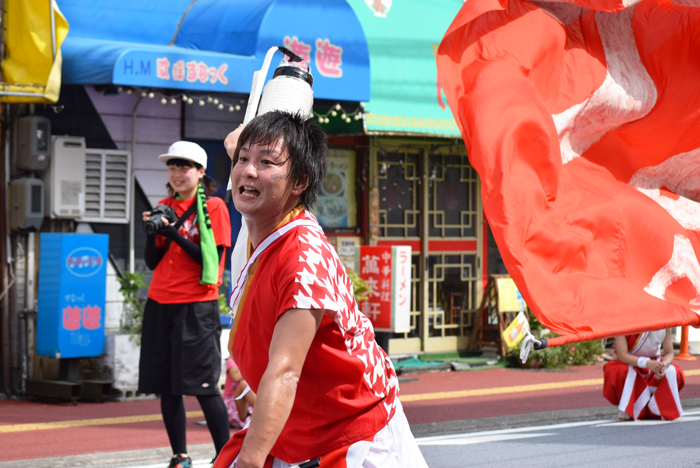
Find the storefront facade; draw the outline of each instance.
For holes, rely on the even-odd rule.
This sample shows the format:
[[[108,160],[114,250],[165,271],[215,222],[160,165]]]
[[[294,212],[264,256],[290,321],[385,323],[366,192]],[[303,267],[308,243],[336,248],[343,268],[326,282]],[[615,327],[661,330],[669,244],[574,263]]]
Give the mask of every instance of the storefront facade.
[[[411,245],[412,251],[411,332],[393,335],[389,341],[389,354],[459,351],[466,348],[471,332],[474,311],[479,305],[486,275],[485,227],[483,219],[478,175],[470,165],[457,126],[440,88],[435,61],[435,53],[442,36],[462,4],[461,0],[430,2],[384,0],[380,1],[348,0],[362,24],[368,42],[372,83],[372,96],[365,109],[364,128],[368,146],[367,215],[367,240],[370,245]]]
[[[356,245],[409,245],[412,250],[410,331],[389,336],[388,345],[390,354],[456,351],[466,348],[486,277],[486,236],[481,207],[480,182],[469,161],[454,120],[439,87],[434,54],[445,30],[461,5],[461,0],[432,2],[377,0],[285,0],[209,2],[129,2],[61,0],[57,2],[71,29],[56,53],[64,62],[58,103],[4,105],[6,122],[33,115],[49,120],[52,134],[84,141],[86,177],[80,216],[47,216],[40,231],[109,233],[110,257],[104,323],[107,334],[120,332],[123,316],[123,299],[118,293],[117,270],[148,273],[142,258],[144,240],[139,212],[149,210],[165,195],[166,172],[157,157],[175,140],[186,139],[199,143],[209,152],[208,174],[225,186],[230,162],[220,141],[243,120],[252,78],[269,47],[283,45],[310,62],[314,79],[314,118],[331,133],[328,176],[322,187],[316,214],[347,267],[353,268]],[[2,360],[4,389],[22,394],[24,378],[57,378],[57,366],[35,360],[36,270],[40,236],[18,229],[2,244],[3,284]],[[2,132],[7,140],[2,173],[8,183],[18,178],[43,178],[42,172],[17,169],[11,132]],[[240,225],[240,216],[231,208],[234,237]]]
[[[219,182],[223,197],[231,163],[221,144],[226,135],[243,121],[254,71],[259,70],[269,47],[284,46],[308,57],[314,78],[315,118],[336,126],[354,122],[360,103],[370,99],[369,56],[361,25],[345,0],[245,0],[222,2],[190,2],[95,1],[57,0],[57,4],[71,29],[59,50],[63,61],[59,101],[42,104],[5,106],[10,124],[27,116],[49,122],[51,134],[81,148],[84,153],[77,165],[85,170],[73,212],[63,215],[48,211],[39,231],[101,233],[110,235],[106,302],[102,318],[107,337],[121,333],[123,322],[123,300],[116,277],[121,272],[149,273],[143,261],[144,238],[140,215],[166,196],[167,171],[158,158],[175,141],[183,139],[198,142],[209,154],[207,173]],[[2,257],[3,271],[3,306],[7,306],[2,328],[3,386],[10,393],[24,393],[25,379],[56,380],[60,371],[57,359],[36,356],[36,262],[40,248],[39,235],[28,229],[14,229],[6,245],[12,246]],[[12,135],[3,154],[3,175],[9,183],[19,178],[48,180],[44,171],[21,169],[16,163]],[[234,238],[240,224],[240,215],[230,206]],[[328,222],[335,223],[332,200],[327,202]],[[283,56],[279,51],[274,57],[268,79]],[[350,152],[336,152],[336,161],[346,161]],[[337,190],[328,186],[325,197],[337,197]],[[63,180],[50,180],[52,186],[61,186]],[[3,202],[3,220],[9,206]]]

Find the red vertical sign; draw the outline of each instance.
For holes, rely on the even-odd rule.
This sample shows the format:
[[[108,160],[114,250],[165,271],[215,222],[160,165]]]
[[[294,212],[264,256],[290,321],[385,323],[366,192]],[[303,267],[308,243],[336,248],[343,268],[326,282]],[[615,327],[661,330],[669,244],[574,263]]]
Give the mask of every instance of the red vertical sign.
[[[377,330],[391,331],[392,307],[392,251],[390,246],[359,246],[359,262],[356,262],[359,271],[359,275],[370,287],[369,299],[358,304],[361,311],[368,316]]]

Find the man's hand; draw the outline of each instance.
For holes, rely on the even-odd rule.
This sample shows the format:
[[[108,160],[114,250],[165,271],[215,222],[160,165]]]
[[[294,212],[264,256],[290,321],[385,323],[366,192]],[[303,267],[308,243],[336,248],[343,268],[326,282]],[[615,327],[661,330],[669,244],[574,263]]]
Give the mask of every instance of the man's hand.
[[[239,457],[234,466],[236,468],[263,468],[264,464],[254,463],[256,462],[250,462]]]
[[[224,141],[224,145],[228,155],[232,160],[240,135],[244,127],[241,123],[235,130],[229,133]]]

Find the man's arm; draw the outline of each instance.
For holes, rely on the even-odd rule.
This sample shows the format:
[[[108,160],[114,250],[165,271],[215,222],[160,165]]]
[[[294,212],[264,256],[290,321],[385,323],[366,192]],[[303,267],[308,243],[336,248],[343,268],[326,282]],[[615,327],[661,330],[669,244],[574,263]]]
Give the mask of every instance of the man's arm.
[[[237,462],[238,468],[262,468],[266,458],[287,421],[295,399],[296,389],[307,354],[317,330],[320,325],[323,314],[323,310],[292,309],[283,314],[278,320],[274,330],[269,353],[269,362],[261,380],[255,402],[255,410]]]
[[[244,128],[241,123],[236,129],[228,134],[224,141],[224,146],[228,155],[232,160],[240,135]]]

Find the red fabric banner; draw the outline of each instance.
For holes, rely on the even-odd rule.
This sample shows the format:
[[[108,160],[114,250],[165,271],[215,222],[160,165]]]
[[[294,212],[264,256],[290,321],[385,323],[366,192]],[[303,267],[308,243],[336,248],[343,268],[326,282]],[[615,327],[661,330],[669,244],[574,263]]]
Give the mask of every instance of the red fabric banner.
[[[514,0],[468,0],[442,39],[437,58],[439,78],[466,144],[470,161],[481,176],[484,211],[509,272],[539,321],[560,336],[549,341],[554,345],[683,325],[700,325],[700,176],[700,7],[700,0],[664,1],[655,0],[631,1],[585,0],[576,3]]]

